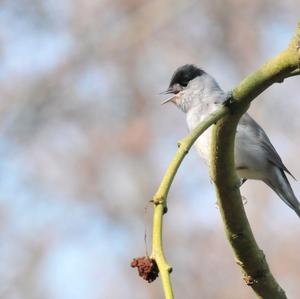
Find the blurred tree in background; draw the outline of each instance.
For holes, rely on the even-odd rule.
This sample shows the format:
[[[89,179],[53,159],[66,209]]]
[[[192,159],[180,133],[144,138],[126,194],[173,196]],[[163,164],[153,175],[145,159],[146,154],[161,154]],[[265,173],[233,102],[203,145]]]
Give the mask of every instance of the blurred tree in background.
[[[26,0],[3,0],[0,4],[0,135],[0,260],[0,297],[4,299],[46,299],[121,298],[139,299],[162,298],[162,292],[159,280],[147,286],[128,265],[132,257],[144,254],[144,210],[176,148],[176,141],[187,133],[184,116],[171,106],[161,107],[158,93],[166,88],[175,68],[184,63],[195,63],[215,76],[225,90],[229,89],[268,58],[286,46],[294,29],[300,9],[300,1],[279,1],[184,1],[87,0]],[[231,298],[253,298],[252,291],[245,287],[225,239],[212,185],[209,182],[208,171],[193,150],[182,166],[170,195],[169,210],[166,220],[166,248],[168,257],[175,270],[173,276],[175,293],[178,298]],[[248,200],[246,210],[258,241],[265,251],[271,268],[290,298],[300,298],[299,219],[262,183],[250,181],[243,186],[242,192]],[[264,127],[287,166],[296,177],[300,178],[300,165],[298,158],[300,124],[296,112],[300,111],[299,96],[295,91],[299,88],[299,78],[291,78],[282,85],[273,86],[251,108],[250,113]],[[292,182],[296,194],[300,196],[299,182]],[[145,217],[150,220],[151,208]]]

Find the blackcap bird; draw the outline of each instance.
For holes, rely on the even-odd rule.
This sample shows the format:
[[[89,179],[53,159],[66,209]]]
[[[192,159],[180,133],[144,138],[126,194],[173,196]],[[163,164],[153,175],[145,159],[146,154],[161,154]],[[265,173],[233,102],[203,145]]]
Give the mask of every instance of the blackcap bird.
[[[235,142],[235,165],[236,171],[241,180],[244,181],[248,179],[261,180],[274,190],[281,199],[300,216],[300,205],[290,185],[285,173],[287,173],[294,178],[293,176],[285,166],[263,129],[259,125],[248,113],[245,113],[240,120],[237,128]],[[227,99],[227,95],[219,86],[215,79],[201,69],[193,65],[188,64],[180,67],[175,71],[172,77],[168,88],[165,94],[171,94],[171,97],[162,103],[172,102],[186,114],[187,123],[189,130],[192,130],[211,113],[217,109]],[[211,127],[199,137],[195,143],[196,148],[202,158],[209,164],[210,157]]]

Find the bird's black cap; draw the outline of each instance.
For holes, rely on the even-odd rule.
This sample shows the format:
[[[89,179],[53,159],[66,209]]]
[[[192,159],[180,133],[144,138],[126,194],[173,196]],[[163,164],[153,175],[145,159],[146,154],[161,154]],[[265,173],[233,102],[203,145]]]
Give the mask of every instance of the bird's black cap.
[[[174,73],[171,79],[171,81],[169,87],[173,86],[174,84],[178,84],[184,87],[186,87],[190,81],[199,76],[203,75],[205,72],[199,68],[194,65],[190,64],[186,64],[178,68]]]

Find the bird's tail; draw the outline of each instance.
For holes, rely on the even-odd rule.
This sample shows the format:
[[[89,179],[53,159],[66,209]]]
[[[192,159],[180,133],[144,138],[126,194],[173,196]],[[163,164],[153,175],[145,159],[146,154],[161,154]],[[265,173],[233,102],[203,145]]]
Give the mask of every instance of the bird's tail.
[[[279,169],[278,167],[274,167],[275,171],[273,176],[264,181],[266,182],[265,183],[274,190],[281,199],[291,208],[295,211],[299,218],[300,216],[300,204],[294,193],[286,176],[283,170]]]

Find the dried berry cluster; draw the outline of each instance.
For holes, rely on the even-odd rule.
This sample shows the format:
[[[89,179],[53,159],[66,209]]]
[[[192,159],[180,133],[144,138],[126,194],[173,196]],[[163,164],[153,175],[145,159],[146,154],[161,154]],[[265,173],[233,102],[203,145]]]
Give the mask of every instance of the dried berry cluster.
[[[155,261],[155,260],[148,257],[141,257],[137,258],[134,258],[132,262],[131,263],[131,267],[135,268],[136,267],[138,268],[138,272],[141,277],[146,280],[150,283],[154,281],[158,276],[159,270]]]

